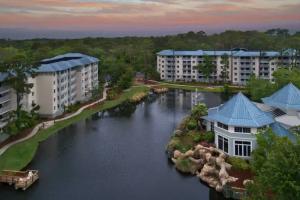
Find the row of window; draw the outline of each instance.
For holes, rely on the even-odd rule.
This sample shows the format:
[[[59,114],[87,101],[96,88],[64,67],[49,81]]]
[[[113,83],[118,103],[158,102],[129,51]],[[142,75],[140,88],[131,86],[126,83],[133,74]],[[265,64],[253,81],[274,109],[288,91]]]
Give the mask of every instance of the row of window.
[[[239,133],[251,133],[251,128],[243,127],[234,127],[234,132]],[[220,128],[227,130],[228,130],[228,125],[224,124],[220,122],[217,122],[217,126]]]
[[[235,141],[234,144],[234,155],[237,156],[242,156],[249,157],[251,153],[251,142],[247,141]],[[228,139],[219,135],[218,136],[218,148],[227,153],[228,153]]]

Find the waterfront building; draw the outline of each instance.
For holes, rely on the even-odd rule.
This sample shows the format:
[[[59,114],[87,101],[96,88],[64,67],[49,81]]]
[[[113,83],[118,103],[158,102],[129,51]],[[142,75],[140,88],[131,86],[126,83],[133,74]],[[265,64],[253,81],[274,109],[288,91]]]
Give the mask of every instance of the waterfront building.
[[[256,134],[262,129],[269,127],[274,122],[273,118],[266,113],[261,110],[252,102],[245,96],[241,93],[238,93],[228,101],[222,105],[208,110],[208,115],[204,117],[206,123],[207,131],[211,131],[215,133],[215,141],[216,147],[231,156],[249,157],[252,151],[256,146]]]
[[[8,76],[8,74],[6,73],[0,73],[0,132],[7,123],[7,119],[8,121],[10,111],[16,109],[16,96],[14,92],[5,82],[5,81]]]
[[[79,53],[66,53],[68,54],[61,55],[51,58],[42,60],[36,70],[35,69],[36,75],[33,77],[28,77],[27,81],[33,84],[30,94],[25,94],[21,102],[23,109],[29,111],[36,105],[40,105],[39,113],[41,116],[48,117],[55,117],[62,114],[65,111],[66,107],[76,103],[77,102],[83,102],[88,101],[91,97],[93,90],[98,88],[98,67],[99,59]],[[7,86],[2,86],[8,90],[1,89],[5,92],[14,97],[14,92]],[[15,109],[15,101],[9,104],[10,106],[5,106],[5,109],[9,111]],[[2,79],[7,78],[3,75]],[[6,92],[10,90],[10,93]],[[8,103],[4,104],[8,105]]]
[[[216,70],[210,75],[209,80],[213,82],[222,80],[221,76],[222,72],[225,72],[224,65],[224,55],[228,56],[228,69],[226,69],[228,76],[227,81],[233,84],[240,85],[244,85],[253,73],[257,77],[258,77],[272,81],[274,81],[272,74],[280,66],[287,66],[291,64],[300,66],[300,58],[296,51],[288,49],[282,52],[270,51],[249,51],[245,49],[234,49],[230,51],[206,51],[202,50],[190,51],[186,51],[164,50],[157,53],[157,70],[160,74],[160,79],[168,81],[180,81],[189,82],[194,81],[199,82],[203,82],[207,81],[206,77],[200,71],[196,69],[196,66],[204,62],[204,57],[207,56],[211,57],[213,64],[216,66]]]
[[[285,127],[288,128],[300,126],[300,90],[295,86],[291,83],[288,84],[273,94],[269,97],[264,98],[261,100],[265,103],[264,104],[271,107],[271,109],[276,110],[276,109],[281,111],[281,115],[279,115],[275,116],[275,120],[281,124]]]
[[[271,128],[276,135],[288,137],[291,141],[296,141],[296,136],[287,129],[300,125],[300,90],[292,84],[290,83],[269,97],[263,99],[264,104],[260,103],[252,102],[245,96],[241,93],[238,93],[225,103],[217,107],[211,108],[208,111],[208,115],[204,117],[207,131],[212,131],[215,135],[215,143],[216,147],[231,156],[236,156],[244,158],[248,158],[256,146],[256,135],[267,128]]]

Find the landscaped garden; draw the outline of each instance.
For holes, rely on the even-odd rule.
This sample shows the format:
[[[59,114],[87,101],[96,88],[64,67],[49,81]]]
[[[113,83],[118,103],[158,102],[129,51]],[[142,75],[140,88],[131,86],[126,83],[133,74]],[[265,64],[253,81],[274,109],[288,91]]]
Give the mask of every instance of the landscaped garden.
[[[300,142],[299,137],[296,142],[291,142],[288,138],[276,136],[271,130],[267,129],[257,135],[257,148],[252,152],[250,161],[239,157],[229,157],[223,152],[214,147],[214,134],[210,132],[205,131],[201,121],[201,116],[206,115],[207,109],[204,104],[199,104],[193,108],[191,115],[183,119],[176,129],[167,146],[168,157],[172,160],[177,170],[183,173],[195,175],[202,181],[218,191],[222,191],[225,197],[240,199],[300,199],[300,181],[299,177],[300,161]]]

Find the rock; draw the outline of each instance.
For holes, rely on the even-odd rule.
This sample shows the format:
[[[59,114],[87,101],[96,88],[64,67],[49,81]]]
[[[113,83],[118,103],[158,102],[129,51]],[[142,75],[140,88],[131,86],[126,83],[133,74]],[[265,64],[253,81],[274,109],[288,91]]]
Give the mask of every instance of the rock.
[[[253,180],[247,179],[246,178],[243,182],[244,187],[245,186],[250,183],[253,184]]]
[[[188,150],[188,151],[184,153],[184,157],[192,157],[194,155],[194,151],[190,150]]]
[[[179,130],[175,130],[173,134],[176,136],[181,136],[183,133],[183,131]]]
[[[177,169],[183,172],[188,173],[194,174],[211,187],[215,189],[220,192],[223,190],[223,186],[230,182],[234,182],[239,179],[229,176],[227,171],[231,169],[231,165],[225,161],[227,155],[221,151],[213,147],[205,147],[202,145],[198,144],[194,150],[188,150],[187,152],[183,153],[177,150],[174,151],[172,160],[175,164]],[[244,185],[252,181],[246,179]],[[181,162],[184,160],[185,164]],[[177,132],[180,133],[180,131]]]
[[[219,184],[217,184],[217,186],[215,188],[217,192],[222,192],[223,190],[223,186]]]
[[[173,154],[173,156],[176,160],[177,159],[181,156],[183,155],[179,150],[175,150]]]

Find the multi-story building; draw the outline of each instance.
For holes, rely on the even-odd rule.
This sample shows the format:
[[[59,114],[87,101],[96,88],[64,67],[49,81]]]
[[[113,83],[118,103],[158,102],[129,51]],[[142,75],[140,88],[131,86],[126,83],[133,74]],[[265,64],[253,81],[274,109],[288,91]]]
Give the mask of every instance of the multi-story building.
[[[0,130],[5,126],[9,117],[9,112],[15,109],[16,109],[16,96],[12,89],[5,83],[6,77],[7,79],[8,74],[4,73],[0,73]]]
[[[36,69],[36,73],[34,77],[28,77],[28,82],[33,84],[33,86],[30,93],[25,95],[21,101],[23,109],[29,111],[36,105],[40,105],[39,113],[41,116],[48,117],[54,117],[62,114],[67,106],[71,105],[77,102],[83,102],[89,100],[92,94],[92,90],[98,88],[98,59],[93,57],[77,53],[69,53],[67,54],[61,55],[48,59],[42,60],[40,66]],[[7,86],[0,87],[0,94],[2,91],[11,96],[14,96],[14,92]],[[5,112],[8,108],[13,111],[15,103],[10,103],[10,106],[5,106]],[[2,74],[2,79],[5,79],[4,74]],[[2,99],[0,95],[0,100]],[[7,90],[3,89],[7,88]],[[6,94],[5,98],[7,98]]]
[[[268,98],[263,98],[264,104],[252,102],[240,92],[224,104],[214,108],[209,108],[207,116],[203,117],[206,123],[206,127],[207,131],[212,131],[215,135],[215,143],[216,147],[231,156],[236,156],[244,158],[248,158],[256,146],[256,134],[260,134],[260,130],[267,128],[271,128],[276,135],[288,137],[291,141],[296,141],[296,136],[287,129],[289,128],[300,125],[300,90],[293,85],[289,84]]]
[[[197,66],[204,63],[205,55],[210,57],[215,68],[214,72],[210,74],[209,81],[215,81],[222,80],[221,75],[224,71],[224,55],[228,56],[227,81],[239,85],[245,84],[252,74],[258,77],[272,81],[273,81],[272,73],[280,66],[286,66],[292,63],[300,66],[299,55],[296,55],[297,52],[292,50],[287,50],[283,52],[267,51],[248,51],[244,49],[236,49],[229,51],[205,51],[201,50],[191,51],[184,51],[164,50],[157,53],[157,70],[160,74],[160,78],[163,80],[172,81],[184,81],[188,82],[193,81],[205,82],[207,79],[202,72],[197,69]]]

